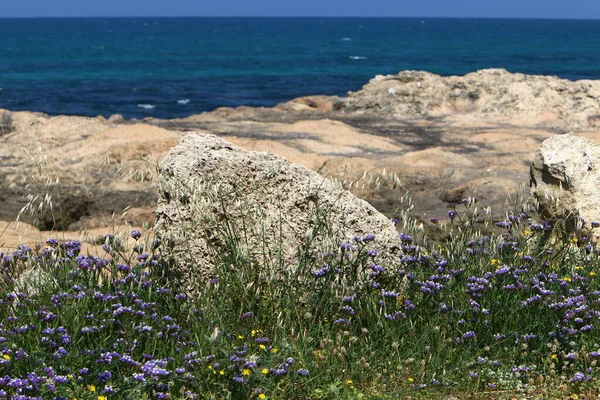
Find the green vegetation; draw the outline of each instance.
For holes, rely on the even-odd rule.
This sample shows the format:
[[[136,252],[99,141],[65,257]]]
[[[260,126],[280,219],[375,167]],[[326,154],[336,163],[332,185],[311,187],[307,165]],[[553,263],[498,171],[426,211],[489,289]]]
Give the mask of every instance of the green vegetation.
[[[99,258],[80,254],[79,243],[50,241],[36,249],[23,247],[0,257],[3,280],[0,296],[0,398],[87,399],[336,399],[441,398],[448,395],[460,398],[578,398],[594,398],[599,392],[597,361],[600,357],[600,285],[599,256],[582,231],[569,235],[559,226],[533,222],[524,214],[507,215],[505,221],[497,224],[497,233],[485,236],[473,228],[478,218],[469,201],[451,213],[452,223],[443,227],[449,239],[441,244],[430,243],[406,212],[397,221],[404,231],[395,265],[379,263],[376,232],[326,249],[313,249],[310,239],[298,246],[299,265],[286,265],[279,259],[271,264],[283,266],[276,273],[257,266],[230,233],[236,228],[232,220],[223,222],[222,239],[230,245],[212,279],[197,283],[198,293],[179,293],[180,284],[169,274],[176,266],[163,263],[159,245],[132,231],[137,243],[132,249],[123,249],[117,237],[105,237],[106,256]],[[327,234],[325,215],[313,234]]]

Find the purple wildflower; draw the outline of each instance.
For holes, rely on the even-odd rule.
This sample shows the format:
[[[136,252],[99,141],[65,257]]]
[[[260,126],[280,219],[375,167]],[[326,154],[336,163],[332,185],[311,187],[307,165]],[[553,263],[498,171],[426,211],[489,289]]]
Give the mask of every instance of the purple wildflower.
[[[112,376],[111,372],[107,371],[104,371],[98,375],[98,381],[102,383],[106,382],[112,378]]]
[[[581,382],[585,380],[585,374],[582,372],[578,372],[574,374],[574,376],[570,379],[570,383]]]

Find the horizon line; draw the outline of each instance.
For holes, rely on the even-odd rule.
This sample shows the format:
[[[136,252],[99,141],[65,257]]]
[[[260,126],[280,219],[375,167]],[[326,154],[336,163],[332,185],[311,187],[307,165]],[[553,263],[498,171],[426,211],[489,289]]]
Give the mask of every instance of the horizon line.
[[[566,17],[506,17],[484,16],[467,16],[463,17],[451,16],[340,16],[324,15],[320,16],[304,15],[295,16],[287,15],[189,15],[144,15],[140,16],[132,15],[113,16],[91,15],[89,16],[0,16],[0,20],[7,19],[126,19],[160,18],[163,19],[186,18],[261,18],[269,19],[272,18],[296,18],[300,19],[319,18],[352,19],[360,18],[365,19],[474,19],[497,20],[541,20],[558,21],[562,20],[579,21],[599,21],[600,17],[594,18]]]

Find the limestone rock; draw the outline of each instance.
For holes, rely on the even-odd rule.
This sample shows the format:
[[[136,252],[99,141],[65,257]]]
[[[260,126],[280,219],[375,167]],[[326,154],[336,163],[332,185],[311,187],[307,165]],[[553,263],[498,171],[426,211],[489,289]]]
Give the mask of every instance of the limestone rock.
[[[298,266],[298,246],[310,240],[326,249],[328,245],[337,248],[341,242],[350,241],[356,236],[375,234],[377,238],[373,244],[390,263],[396,258],[401,244],[393,223],[364,201],[357,198],[341,186],[304,167],[269,153],[248,151],[235,146],[213,135],[189,133],[184,135],[163,161],[159,178],[157,218],[155,232],[163,244],[163,250],[178,263],[177,268],[187,281],[210,278],[220,258],[231,246],[228,241],[235,240],[239,252],[246,254],[257,268],[292,269]]]
[[[551,137],[545,140],[537,151],[531,167],[530,178],[531,193],[534,199],[534,203],[541,218],[551,221],[565,220],[567,229],[576,229],[580,216],[589,224],[600,220],[600,145],[582,137],[570,134]]]
[[[597,125],[600,118],[600,82],[589,80],[571,81],[550,76],[529,75],[509,72],[503,69],[487,69],[471,73],[464,76],[452,76],[444,77],[424,71],[403,71],[396,75],[380,76],[375,77],[359,91],[350,93],[338,108],[347,112],[377,113],[379,115],[394,115],[400,117],[438,117],[454,114],[467,114],[481,118],[503,118],[510,117],[512,121],[538,121],[542,126],[555,128],[565,132]]]
[[[184,131],[200,131],[212,133],[248,150],[269,151],[327,176],[358,183],[351,189],[391,218],[405,205],[398,201],[408,190],[411,194],[414,214],[425,221],[448,214],[445,202],[475,196],[482,207],[490,206],[499,216],[504,208],[505,193],[514,197],[520,185],[527,182],[529,169],[535,150],[543,140],[560,132],[571,131],[600,143],[600,80],[571,81],[554,77],[514,74],[498,68],[457,76],[445,77],[425,72],[409,71],[374,78],[360,90],[345,96],[310,96],[286,102],[271,108],[255,107],[222,108],[181,119],[132,121],[115,115],[107,119],[70,116],[51,116],[41,113],[0,111],[0,221],[13,221],[24,207],[29,210],[20,216],[21,221],[35,224],[37,228],[69,230],[104,228],[108,232],[114,224],[150,224],[154,221],[156,201],[155,163],[166,155]],[[394,173],[402,184],[385,186],[386,174]],[[384,184],[373,191],[367,184],[378,180]],[[12,241],[9,247],[20,244]]]
[[[118,124],[119,118],[110,119],[63,116],[50,116],[39,113],[0,111],[0,208],[0,221],[10,221],[19,217],[20,221],[31,223],[41,230],[58,230],[62,231],[108,227],[115,224],[128,223],[139,225],[153,222],[156,201],[155,188],[155,163],[164,156],[180,136],[180,132],[173,132],[142,124]],[[130,208],[145,209],[147,213],[126,213]]]

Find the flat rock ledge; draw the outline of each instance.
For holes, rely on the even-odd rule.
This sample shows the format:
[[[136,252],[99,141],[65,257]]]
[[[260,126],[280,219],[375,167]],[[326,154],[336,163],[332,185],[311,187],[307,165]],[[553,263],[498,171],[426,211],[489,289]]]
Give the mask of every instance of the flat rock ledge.
[[[318,250],[308,257],[320,257],[322,252],[337,249],[342,242],[354,242],[354,237],[375,234],[376,240],[368,244],[379,250],[381,260],[387,263],[397,262],[401,244],[398,234],[393,223],[369,204],[346,191],[340,184],[329,180],[303,166],[266,152],[247,151],[211,134],[186,133],[168,154],[160,166],[158,189],[158,204],[155,231],[167,256],[176,261],[173,270],[187,283],[202,281],[216,276],[215,266],[232,254],[231,249],[240,254],[254,267],[275,273],[282,268],[289,271],[299,268],[300,259],[307,255],[297,250],[310,242],[306,248]]]

